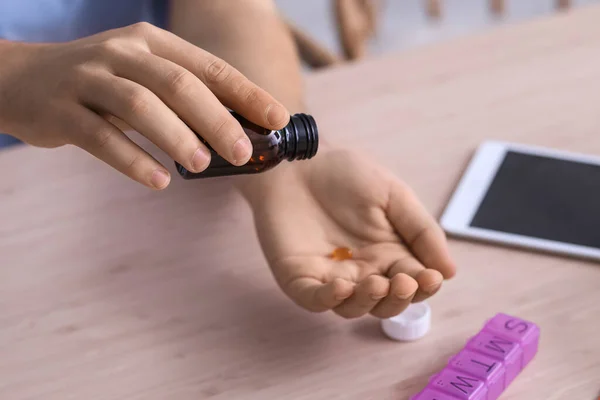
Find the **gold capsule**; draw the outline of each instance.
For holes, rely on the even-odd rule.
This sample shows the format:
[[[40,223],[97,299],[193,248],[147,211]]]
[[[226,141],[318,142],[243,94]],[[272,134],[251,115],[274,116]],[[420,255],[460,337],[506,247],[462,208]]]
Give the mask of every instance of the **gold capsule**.
[[[344,247],[339,247],[335,249],[330,253],[329,258],[334,259],[332,260],[339,261],[348,260],[353,258],[352,250],[348,248]]]

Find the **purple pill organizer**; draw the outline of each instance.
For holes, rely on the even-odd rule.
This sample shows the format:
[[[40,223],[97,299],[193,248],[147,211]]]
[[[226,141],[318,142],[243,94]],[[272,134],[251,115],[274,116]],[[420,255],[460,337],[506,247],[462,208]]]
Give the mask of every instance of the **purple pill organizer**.
[[[426,388],[411,398],[411,400],[497,400],[508,386],[529,363],[537,352],[539,342],[540,330],[536,324],[519,318],[500,313],[487,321],[481,330],[467,342],[466,346],[450,360],[443,370],[431,378]]]

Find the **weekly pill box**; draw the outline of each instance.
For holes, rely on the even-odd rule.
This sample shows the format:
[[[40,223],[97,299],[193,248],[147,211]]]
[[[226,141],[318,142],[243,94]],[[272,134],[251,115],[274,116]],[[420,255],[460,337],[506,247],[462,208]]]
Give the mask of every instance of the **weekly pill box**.
[[[499,313],[487,322],[479,332],[471,338],[460,352],[450,359],[445,368],[430,379],[426,388],[411,398],[411,400],[496,400],[510,384],[533,359],[538,350],[540,330],[536,324],[507,314]]]

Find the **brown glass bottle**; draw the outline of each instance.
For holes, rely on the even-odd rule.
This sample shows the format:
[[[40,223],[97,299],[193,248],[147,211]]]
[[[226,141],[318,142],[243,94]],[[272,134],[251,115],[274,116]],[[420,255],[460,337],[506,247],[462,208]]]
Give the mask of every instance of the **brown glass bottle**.
[[[318,152],[318,132],[315,120],[312,116],[301,113],[292,115],[287,126],[280,130],[272,131],[253,124],[236,113],[230,113],[238,120],[253,145],[253,153],[247,164],[240,166],[235,166],[220,156],[201,138],[202,142],[208,146],[211,154],[211,162],[205,170],[199,173],[190,172],[176,161],[177,172],[185,179],[194,179],[216,177],[232,175],[260,173],[273,168],[284,160],[288,161],[310,159]]]

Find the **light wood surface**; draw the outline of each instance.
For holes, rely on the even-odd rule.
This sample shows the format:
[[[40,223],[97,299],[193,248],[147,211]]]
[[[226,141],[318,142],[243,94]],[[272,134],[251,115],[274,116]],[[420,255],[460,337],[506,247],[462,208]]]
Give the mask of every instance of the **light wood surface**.
[[[129,181],[74,148],[48,150],[23,148],[0,152],[0,400],[277,399],[403,399],[418,391],[487,319],[501,310],[536,322],[541,326],[541,346],[536,358],[513,383],[502,399],[578,400],[595,399],[600,389],[600,268],[597,264],[452,239],[451,248],[460,266],[459,274],[430,301],[433,311],[433,329],[424,339],[407,345],[384,339],[377,320],[370,318],[347,321],[330,314],[310,314],[295,307],[279,292],[262,258],[246,206],[225,181],[186,182],[176,178],[165,193],[151,192]],[[476,146],[487,137],[600,155],[600,8],[596,6],[379,60],[328,70],[308,78],[309,102],[324,135],[331,140],[359,145],[410,183],[430,210],[439,216]]]

